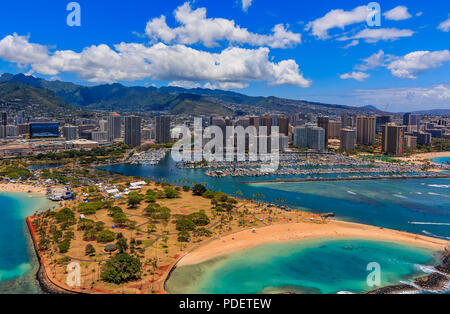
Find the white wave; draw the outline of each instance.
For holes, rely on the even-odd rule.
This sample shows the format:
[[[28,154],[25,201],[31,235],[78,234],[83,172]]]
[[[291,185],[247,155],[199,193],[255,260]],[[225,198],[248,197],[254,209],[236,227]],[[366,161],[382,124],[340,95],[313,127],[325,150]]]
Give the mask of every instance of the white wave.
[[[417,195],[422,195],[424,193],[420,192],[416,192]]]
[[[442,188],[450,188],[450,185],[428,185],[429,187]]]
[[[395,194],[392,196],[403,199],[408,199],[408,198],[402,195],[398,194]]]
[[[445,239],[446,240],[450,240],[450,237],[447,237],[436,235],[425,230],[424,230],[421,232],[425,234],[425,235],[437,238]]]
[[[355,294],[355,293],[347,291],[341,291],[337,292],[338,295],[342,295]]]
[[[428,195],[437,196],[443,196],[437,193],[429,192]]]
[[[446,226],[450,226],[450,223],[441,223],[425,222],[409,222],[409,224],[418,225],[429,225]]]
[[[351,191],[346,191],[350,194],[353,195],[358,195],[356,193]]]

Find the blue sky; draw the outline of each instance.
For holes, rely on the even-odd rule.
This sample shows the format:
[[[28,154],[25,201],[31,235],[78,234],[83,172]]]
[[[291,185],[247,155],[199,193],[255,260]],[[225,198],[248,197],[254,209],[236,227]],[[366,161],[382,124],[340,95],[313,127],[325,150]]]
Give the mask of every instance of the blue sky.
[[[202,87],[228,89],[251,95],[275,96],[360,106],[371,105],[391,111],[406,111],[442,108],[450,109],[450,3],[446,0],[420,1],[416,0],[400,1],[386,0],[378,2],[381,8],[381,26],[369,26],[366,20],[370,13],[366,7],[370,1],[238,0],[157,1],[127,0],[79,0],[81,11],[81,27],[67,26],[67,5],[70,1],[63,0],[17,1],[2,3],[0,14],[0,72],[18,73],[22,72],[49,79],[59,79],[88,85],[117,82],[128,85]]]

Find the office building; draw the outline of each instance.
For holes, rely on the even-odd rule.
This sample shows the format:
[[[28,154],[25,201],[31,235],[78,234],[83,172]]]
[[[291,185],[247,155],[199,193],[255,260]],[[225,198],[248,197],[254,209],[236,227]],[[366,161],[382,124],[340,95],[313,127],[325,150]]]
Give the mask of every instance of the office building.
[[[294,132],[294,145],[300,148],[306,148],[315,150],[321,152],[325,151],[325,130],[313,124],[306,124],[305,126],[297,127]]]
[[[31,139],[40,138],[55,138],[60,137],[60,132],[59,128],[60,124],[56,122],[33,122],[29,124],[30,130],[30,137]]]
[[[431,133],[421,132],[415,132],[413,133],[417,138],[417,144],[420,145],[430,145],[432,141],[432,137]]]
[[[280,135],[290,136],[289,135],[289,118],[285,116],[279,116],[278,119],[277,124],[279,128],[279,131]]]
[[[352,151],[355,149],[356,145],[356,131],[352,129],[345,129],[345,128],[341,130],[341,137],[340,135],[341,141],[341,148],[345,150],[346,151]]]
[[[318,117],[317,126],[320,128],[324,129],[325,133],[325,147],[329,146],[328,145],[329,135],[329,123],[330,121],[328,117]]]
[[[2,112],[2,116],[1,114],[2,120],[2,124],[0,125],[7,126],[8,124],[8,116],[6,112]]]
[[[112,142],[116,139],[120,139],[122,136],[122,119],[120,115],[118,114],[112,114],[107,118],[108,123],[107,127],[108,135],[108,139],[111,143]]]
[[[63,135],[65,139],[69,141],[78,139],[78,133],[79,135],[78,127],[76,126],[64,126],[63,129]]]
[[[383,125],[382,142],[382,148],[384,153],[396,156],[402,156],[404,152],[406,146],[405,141],[405,132],[406,126],[398,126],[391,123],[384,126]]]
[[[108,142],[108,132],[102,131],[94,131],[93,133],[92,131],[91,138],[92,140],[100,143],[104,143]]]
[[[266,135],[270,136],[271,134],[272,121],[272,117],[268,115],[267,115],[260,117],[260,121],[259,126],[262,127],[266,127],[267,129],[267,133],[261,135]]]
[[[142,122],[142,118],[137,116],[128,116],[126,117],[125,118],[125,139],[124,143],[129,146],[132,147],[137,147],[141,145],[142,138],[141,129]]]
[[[342,124],[340,121],[329,121],[328,130],[328,135],[329,139],[339,139],[341,134]]]
[[[170,125],[170,117],[168,116],[158,116],[160,117],[156,117],[156,143],[159,144],[166,144],[171,142]]]
[[[376,134],[376,117],[364,116],[359,116],[356,118],[357,130],[357,144],[368,145],[373,145],[375,144]]]

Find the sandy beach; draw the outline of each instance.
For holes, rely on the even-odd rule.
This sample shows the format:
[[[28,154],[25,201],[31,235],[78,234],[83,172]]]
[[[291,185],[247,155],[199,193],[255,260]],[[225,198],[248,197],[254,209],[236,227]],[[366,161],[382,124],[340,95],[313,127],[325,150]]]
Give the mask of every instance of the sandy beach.
[[[29,193],[40,194],[46,194],[47,191],[45,187],[37,186],[37,187],[30,185],[26,184],[12,183],[5,184],[7,183],[0,183],[0,192],[11,192],[26,193],[31,192]]]
[[[268,243],[285,242],[305,239],[320,238],[353,238],[370,239],[391,242],[404,243],[422,247],[432,248],[438,251],[444,250],[450,243],[449,241],[442,240],[413,234],[370,226],[352,223],[336,221],[331,221],[326,224],[305,223],[287,224],[282,224],[265,227],[258,229],[254,233],[252,230],[248,230],[229,235],[222,238],[213,240],[195,249],[186,255],[178,262],[177,266],[196,264],[221,255]]]
[[[450,152],[434,152],[432,153],[428,153],[413,155],[409,157],[398,158],[398,159],[406,161],[414,162],[415,161],[422,161],[429,160],[435,158],[446,157],[450,157]]]

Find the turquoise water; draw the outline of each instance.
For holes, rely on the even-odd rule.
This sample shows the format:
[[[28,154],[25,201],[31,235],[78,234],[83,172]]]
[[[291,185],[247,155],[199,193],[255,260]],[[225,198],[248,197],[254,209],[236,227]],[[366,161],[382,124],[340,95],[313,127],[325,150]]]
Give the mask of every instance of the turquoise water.
[[[446,163],[450,163],[450,157],[439,157],[437,158],[433,158],[431,161],[435,163],[439,163],[443,164]]]
[[[53,207],[46,198],[42,196],[19,193],[0,193],[0,293],[31,293],[38,292],[38,288],[32,270],[36,270],[37,262],[32,250],[32,245],[26,225],[25,218],[38,210]]]
[[[216,178],[206,176],[203,169],[178,169],[171,158],[167,157],[157,166],[116,165],[103,168],[127,175],[145,177],[161,180],[180,185],[203,183],[210,189],[219,190],[232,195],[241,196],[235,192],[240,191],[244,197],[254,198],[284,205],[317,213],[335,212],[339,219],[367,224],[441,238],[450,240],[450,179],[387,180],[295,183],[269,183],[264,181],[276,179],[276,177],[270,176],[250,179],[261,183],[245,184],[250,178],[236,178],[232,177]]]
[[[370,273],[367,269],[368,264],[375,262],[381,266],[381,285],[386,286],[413,279],[424,274],[417,271],[415,265],[436,265],[440,262],[431,250],[397,244],[354,239],[334,240],[317,239],[315,240],[272,244],[255,247],[224,256],[199,264],[179,267],[172,274],[167,283],[166,287],[170,293],[187,294],[246,294],[291,292],[300,293],[316,293],[333,294],[343,291],[358,293],[373,290],[367,283],[367,278]]]

